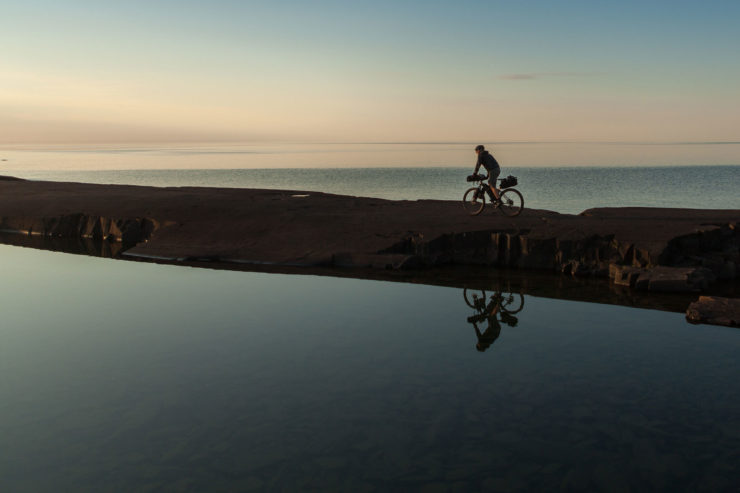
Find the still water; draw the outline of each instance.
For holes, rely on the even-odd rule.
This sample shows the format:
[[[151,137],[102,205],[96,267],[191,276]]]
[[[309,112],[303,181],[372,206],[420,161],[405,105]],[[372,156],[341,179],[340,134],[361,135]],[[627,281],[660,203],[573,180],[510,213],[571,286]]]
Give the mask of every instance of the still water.
[[[503,293],[467,291],[457,288],[337,278],[222,271],[119,261],[0,245],[0,491],[345,491],[614,490],[643,489],[707,491],[731,490],[738,476],[740,441],[740,333],[737,329],[687,324],[682,314]]]

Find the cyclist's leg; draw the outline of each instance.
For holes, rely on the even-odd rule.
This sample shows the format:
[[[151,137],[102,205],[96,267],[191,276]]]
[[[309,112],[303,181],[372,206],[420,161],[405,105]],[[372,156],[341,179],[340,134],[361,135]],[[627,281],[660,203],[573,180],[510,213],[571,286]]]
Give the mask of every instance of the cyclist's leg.
[[[500,173],[500,168],[496,168],[498,169],[489,172],[489,187],[491,190],[495,199],[495,200],[499,200],[500,197],[498,189],[496,187],[496,181]]]

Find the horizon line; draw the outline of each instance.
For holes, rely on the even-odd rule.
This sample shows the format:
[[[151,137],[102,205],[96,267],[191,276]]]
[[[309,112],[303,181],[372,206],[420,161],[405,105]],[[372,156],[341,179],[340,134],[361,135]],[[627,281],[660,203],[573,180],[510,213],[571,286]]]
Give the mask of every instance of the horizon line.
[[[484,145],[534,145],[563,144],[603,145],[739,145],[740,141],[723,140],[719,141],[612,141],[546,140],[466,141],[330,141],[308,140],[277,140],[209,140],[197,141],[173,140],[151,141],[83,142],[0,142],[0,148],[19,147],[28,148],[46,146],[53,147],[82,146],[86,147],[105,146],[138,146],[142,147],[164,145],[198,146],[209,145],[251,145],[270,144],[343,145],[479,145],[482,141]]]

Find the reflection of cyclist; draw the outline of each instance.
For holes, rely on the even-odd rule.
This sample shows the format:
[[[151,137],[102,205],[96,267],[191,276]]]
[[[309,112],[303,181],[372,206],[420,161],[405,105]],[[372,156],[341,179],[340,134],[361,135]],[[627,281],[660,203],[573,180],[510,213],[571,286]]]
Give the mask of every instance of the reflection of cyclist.
[[[477,338],[476,349],[482,352],[489,348],[499,336],[501,331],[501,322],[513,327],[517,326],[518,320],[512,313],[516,313],[521,310],[523,303],[523,299],[513,312],[508,309],[514,299],[514,295],[510,293],[505,296],[500,292],[493,294],[487,305],[485,291],[481,292],[484,296],[480,297],[476,294],[472,294],[472,302],[467,296],[467,289],[464,292],[467,304],[475,309],[478,313],[467,318],[468,322],[473,324]],[[481,332],[477,325],[485,320],[488,325],[485,331]]]
[[[474,149],[478,157],[475,168],[474,174],[477,174],[482,165],[487,170],[489,178],[488,182],[489,184],[489,190],[488,194],[492,202],[499,199],[499,192],[496,186],[496,180],[501,172],[499,164],[496,160],[493,155],[486,150],[483,145],[479,145]],[[491,191],[493,192],[493,196],[491,196]]]
[[[475,333],[478,337],[478,341],[475,345],[475,349],[481,352],[481,353],[490,347],[496,340],[501,333],[501,325],[496,317],[496,313],[494,311],[488,318],[488,328],[481,334],[480,330],[474,322],[472,327],[475,327]]]
[[[478,351],[483,352],[491,346],[499,336],[501,331],[501,326],[498,320],[497,315],[501,306],[501,296],[498,294],[491,297],[491,301],[487,307],[485,313],[488,326],[485,331],[481,333],[475,321],[473,324],[478,340],[476,347]]]

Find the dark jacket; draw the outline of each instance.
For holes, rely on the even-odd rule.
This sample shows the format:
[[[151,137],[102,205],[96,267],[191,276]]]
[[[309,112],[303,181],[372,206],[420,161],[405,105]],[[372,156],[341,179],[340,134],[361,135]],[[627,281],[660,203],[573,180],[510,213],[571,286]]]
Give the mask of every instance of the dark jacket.
[[[475,169],[474,173],[477,174],[480,167],[482,166],[489,172],[493,170],[499,169],[499,165],[495,158],[487,150],[483,150],[478,154],[478,158]]]

